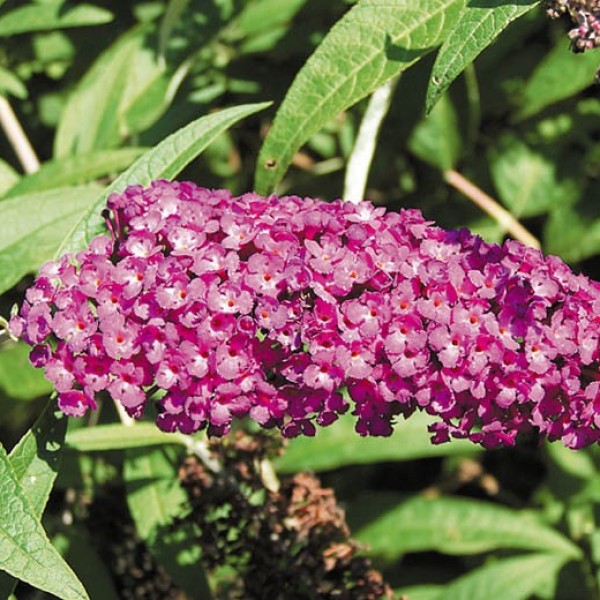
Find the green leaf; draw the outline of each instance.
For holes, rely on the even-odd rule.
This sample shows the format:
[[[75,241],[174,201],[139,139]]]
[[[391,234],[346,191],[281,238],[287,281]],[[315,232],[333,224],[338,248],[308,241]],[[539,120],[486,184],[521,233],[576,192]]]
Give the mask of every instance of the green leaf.
[[[424,118],[415,128],[408,142],[409,149],[422,160],[429,163],[443,171],[454,168],[459,158],[461,151],[462,141],[458,123],[458,117],[449,96],[445,94],[434,108],[428,117]]]
[[[231,24],[225,33],[226,37],[231,40],[240,39],[263,34],[289,23],[305,4],[307,0],[286,0],[283,2],[280,0],[258,0],[258,1],[246,3],[246,5],[240,14]]]
[[[0,18],[0,37],[10,36],[23,33],[103,24],[112,21],[113,17],[112,13],[105,9],[93,5],[81,3],[74,4],[61,2],[43,3],[37,3],[15,8]]]
[[[73,430],[68,432],[66,439],[66,445],[70,448],[82,452],[118,450],[139,448],[169,444],[184,444],[181,435],[176,433],[166,433],[159,430],[155,423],[141,422],[132,427],[119,424],[101,425]]]
[[[105,205],[108,197],[111,193],[123,191],[130,184],[148,185],[154,180],[161,178],[171,180],[194,159],[217,137],[241,119],[266,108],[271,103],[260,103],[236,106],[202,117],[190,123],[169,136],[141,157],[124,173],[115,180],[94,202],[62,242],[56,256],[59,256],[67,252],[75,252],[86,246],[95,235],[103,230],[103,222],[101,212]]]
[[[402,599],[406,598],[410,600],[441,600],[442,593],[446,586],[438,585],[417,585],[409,587],[394,590],[394,597]]]
[[[344,416],[329,427],[319,429],[315,437],[299,437],[291,440],[284,454],[274,462],[278,472],[285,473],[306,470],[323,471],[356,464],[369,464],[387,461],[400,461],[439,456],[474,453],[480,450],[472,444],[463,440],[454,440],[448,443],[435,445],[431,443],[427,427],[433,420],[424,413],[416,413],[408,419],[398,423],[392,436],[388,438],[366,437],[359,436],[354,429],[354,417]]]
[[[272,127],[261,149],[255,174],[256,190],[260,193],[269,193],[279,183],[297,150],[327,123],[341,112],[370,94],[383,83],[399,74],[439,45],[453,26],[464,4],[463,0],[422,0],[418,3],[413,0],[362,0],[355,5],[332,29],[298,74],[277,113]]]
[[[33,369],[28,359],[31,348],[23,342],[7,343],[1,346],[0,353],[0,388],[10,397],[22,400],[28,400],[51,393],[53,387],[51,383],[45,379],[42,369]]]
[[[0,294],[12,287],[25,275],[36,270],[41,264],[51,259],[59,245],[67,233],[80,218],[82,214],[98,195],[98,186],[60,188],[39,193],[20,196],[0,201]]]
[[[143,540],[152,543],[160,529],[171,524],[175,518],[182,515],[187,504],[187,496],[179,483],[176,467],[162,449],[145,450],[141,449],[128,449],[126,453],[126,458],[123,469],[123,476],[126,484],[128,505],[138,533]]]
[[[54,155],[58,158],[74,154],[87,154],[96,150],[112,148],[118,146],[124,133],[121,129],[122,122],[121,115],[123,98],[127,90],[131,91],[132,68],[136,57],[143,47],[146,37],[147,27],[136,27],[121,37],[100,55],[71,94],[65,106],[58,126],[54,144]]]
[[[527,600],[533,596],[546,598],[553,597],[559,572],[569,558],[565,555],[550,553],[536,553],[528,555],[503,559],[494,561],[490,560],[488,564],[463,576],[446,586],[440,595],[438,600],[470,600],[476,598],[502,598],[502,600]],[[544,590],[543,596],[539,590]]]
[[[10,94],[20,99],[23,99],[27,97],[27,89],[21,80],[13,73],[0,65],[0,94]]]
[[[35,515],[39,520],[42,515],[58,472],[61,455],[61,450],[66,430],[67,420],[64,414],[57,412],[54,401],[50,401],[34,425],[21,439],[11,452],[9,458],[15,477],[23,492],[27,497]],[[0,571],[0,598],[8,597],[17,583],[15,579],[4,572]]]
[[[566,42],[561,37],[555,47],[537,67],[529,79],[524,90],[520,109],[515,118],[519,120],[528,118],[557,102],[571,97],[594,84],[594,75],[598,66],[598,55],[594,52],[588,52],[581,54],[576,54],[570,51]]]
[[[555,206],[551,212],[544,229],[544,248],[547,253],[559,255],[566,261],[578,262],[591,257],[600,252],[600,214],[596,203],[592,204],[591,198],[587,198],[587,202],[582,202],[582,206]]]
[[[128,505],[138,533],[176,582],[189,592],[192,598],[204,599],[210,597],[209,588],[203,574],[197,543],[197,534],[189,523],[179,523],[173,528],[169,527],[176,518],[183,517],[189,510],[187,496],[180,484],[177,472],[177,463],[162,450],[137,450],[127,450],[123,473],[126,484]]]
[[[85,155],[69,156],[44,163],[38,171],[24,177],[6,193],[4,197],[11,197],[27,193],[36,192],[59,187],[81,184],[89,182],[103,176],[119,173],[128,167],[136,159],[145,152],[146,148],[133,147],[121,149],[93,152]]]
[[[583,450],[576,451],[566,447],[561,444],[557,444],[546,442],[545,447],[550,459],[563,471],[572,476],[585,480],[589,480],[595,477],[597,473],[594,462],[590,454]]]
[[[15,475],[28,498],[35,514],[41,517],[57,475],[67,426],[67,418],[64,414],[57,410],[55,400],[50,400],[42,413],[30,430],[25,434],[11,452],[9,458]]]
[[[103,599],[111,599],[120,597],[115,589],[112,576],[97,550],[89,532],[83,527],[75,523],[60,527],[60,531],[53,537],[53,543],[70,565],[87,589],[92,590],[92,598]]]
[[[384,495],[388,511],[377,505],[377,495],[369,495],[364,500],[350,507],[349,518],[352,522],[353,515],[364,520],[364,513],[378,509],[382,514],[356,532],[354,537],[370,546],[372,554],[391,562],[405,553],[431,550],[448,554],[475,554],[503,548],[550,551],[572,558],[580,558],[581,550],[564,536],[536,519],[530,514],[479,501],[449,497],[433,498],[417,497],[407,500],[395,495]]]
[[[162,530],[151,546],[150,550],[174,581],[187,595],[191,600],[210,600],[212,597],[209,585],[201,561],[202,551],[198,543],[199,532],[190,522],[182,521],[175,527]]]
[[[188,7],[190,0],[172,0],[167,6],[160,23],[158,35],[158,51],[160,56],[164,58],[171,35]]]
[[[501,149],[490,152],[490,169],[494,184],[504,205],[517,217],[530,217],[544,214],[555,206],[571,204],[578,197],[579,191],[576,181],[572,179],[559,179],[556,162],[543,154],[535,151],[519,140],[511,137],[504,138],[500,145]]]
[[[64,600],[75,600],[88,599],[87,593],[68,565],[52,545],[22,488],[4,448],[0,445],[0,504],[4,508],[0,513],[0,564],[7,573],[37,588],[55,595]]]
[[[19,180],[20,178],[19,174],[15,171],[13,167],[6,162],[0,158],[0,195],[4,194],[7,190],[14,186]]]
[[[500,0],[481,0],[477,2],[468,4],[451,34],[445,40],[436,58],[429,81],[426,100],[426,113],[429,113],[447,88],[478,55],[489,46],[502,31],[513,21],[531,10],[535,5],[539,4],[539,0],[514,0],[510,2],[504,2]]]

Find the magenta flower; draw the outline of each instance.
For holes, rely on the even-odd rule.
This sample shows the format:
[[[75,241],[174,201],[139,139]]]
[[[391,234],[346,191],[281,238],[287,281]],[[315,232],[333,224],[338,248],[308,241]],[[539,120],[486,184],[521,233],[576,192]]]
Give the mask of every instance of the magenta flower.
[[[438,419],[431,427],[435,443],[462,437],[489,447],[514,443],[518,434],[534,429],[552,440],[559,439],[572,448],[600,441],[600,285],[572,272],[563,262],[511,241],[499,246],[486,243],[466,231],[445,231],[424,220],[418,211],[387,212],[367,202],[358,205],[294,197],[264,198],[252,193],[237,197],[224,190],[207,190],[190,183],[155,182],[149,187],[133,186],[109,199],[109,233],[95,238],[85,251],[44,266],[9,328],[33,346],[31,360],[55,385],[61,410],[80,417],[107,393],[135,417],[140,417],[158,389],[157,422],[161,429],[189,433],[204,428],[216,436],[228,433],[234,419],[248,416],[262,426],[280,428],[285,436],[314,435],[315,425],[326,426],[351,409],[360,435],[391,435],[395,418],[423,409]]]

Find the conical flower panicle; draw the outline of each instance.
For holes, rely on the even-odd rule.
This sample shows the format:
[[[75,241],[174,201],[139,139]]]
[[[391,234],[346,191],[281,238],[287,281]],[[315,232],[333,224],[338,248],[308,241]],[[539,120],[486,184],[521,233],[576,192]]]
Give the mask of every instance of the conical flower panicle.
[[[360,435],[390,435],[395,417],[421,409],[439,418],[432,428],[435,443],[463,437],[488,447],[513,444],[518,433],[535,428],[551,440],[562,439],[568,447],[578,448],[600,440],[599,387],[600,285],[571,271],[561,260],[511,241],[501,246],[486,243],[467,231],[445,231],[424,220],[418,211],[387,212],[367,202],[355,204],[294,197],[262,197],[252,192],[236,198],[229,191],[203,189],[191,183],[156,181],[149,187],[133,186],[109,199],[111,235],[98,236],[84,252],[44,265],[10,329],[33,346],[31,360],[55,385],[61,410],[76,417],[95,407],[97,395],[105,390],[135,418],[142,415],[150,390],[163,389],[158,419],[160,429],[190,433],[206,427],[213,435],[227,434],[233,419],[248,416],[264,427],[279,427],[285,436],[314,435],[315,425],[328,426],[350,407]]]

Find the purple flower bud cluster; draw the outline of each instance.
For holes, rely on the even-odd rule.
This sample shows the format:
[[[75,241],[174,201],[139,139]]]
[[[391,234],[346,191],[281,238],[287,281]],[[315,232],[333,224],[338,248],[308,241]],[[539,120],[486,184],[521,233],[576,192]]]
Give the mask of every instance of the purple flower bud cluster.
[[[564,14],[569,14],[576,25],[568,34],[571,41],[571,47],[574,52],[582,52],[593,49],[600,46],[600,0],[547,0],[547,11],[550,17],[556,18]]]
[[[31,360],[55,385],[61,410],[76,417],[95,407],[98,395],[105,391],[137,419],[151,396],[157,398],[159,428],[188,433],[207,427],[210,434],[225,434],[236,417],[249,416],[264,427],[279,427],[285,436],[314,435],[316,425],[329,425],[351,406],[360,435],[391,435],[394,418],[421,409],[439,418],[431,427],[435,443],[463,437],[488,447],[513,444],[518,433],[535,428],[551,440],[560,439],[574,449],[600,440],[600,285],[571,271],[561,260],[509,240],[502,246],[489,244],[467,231],[446,231],[426,222],[416,209],[390,213],[369,203],[352,204],[295,197],[262,197],[252,192],[236,198],[228,191],[203,189],[191,183],[154,182],[150,187],[133,186],[108,200],[110,235],[97,236],[84,252],[45,265],[27,295],[20,313],[11,320],[11,331],[32,345]]]

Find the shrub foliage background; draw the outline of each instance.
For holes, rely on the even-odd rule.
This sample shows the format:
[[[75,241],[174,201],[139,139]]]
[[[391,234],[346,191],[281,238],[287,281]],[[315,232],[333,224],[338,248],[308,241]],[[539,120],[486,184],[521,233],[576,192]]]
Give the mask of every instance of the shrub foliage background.
[[[202,186],[329,198],[348,197],[367,180],[364,196],[390,208],[415,207],[444,227],[468,227],[489,241],[500,241],[520,223],[547,253],[556,254],[590,277],[600,277],[599,92],[593,82],[600,55],[569,52],[569,19],[549,21],[538,1],[446,0],[411,1],[226,0],[116,1],[8,0],[0,5],[0,82],[2,124],[20,122],[41,164],[14,153],[19,144],[0,135],[0,314],[7,319],[40,265],[63,251],[81,249],[103,224],[99,214],[110,191],[162,177],[193,180]],[[163,434],[147,423],[125,427],[109,402],[90,418],[68,420],[55,415],[50,386],[28,363],[26,347],[3,336],[0,347],[0,565],[0,598],[15,593],[18,598],[34,598],[33,587],[62,598],[157,597],[252,597],[252,569],[262,569],[248,557],[248,548],[261,548],[253,512],[290,517],[292,488],[312,494],[321,487],[298,472],[309,470],[319,473],[323,486],[333,487],[355,537],[390,587],[412,599],[457,598],[595,598],[600,592],[600,537],[597,525],[600,456],[596,447],[576,452],[529,437],[510,449],[483,451],[465,442],[431,446],[424,414],[399,423],[391,439],[359,439],[346,418],[310,438],[292,440],[270,467],[252,470],[279,442],[253,433],[207,448],[202,438]],[[236,493],[228,496],[191,466],[177,472],[190,452],[236,476]],[[309,524],[356,552],[329,496],[325,519]],[[301,591],[280,580],[281,597],[328,597],[331,570]],[[495,198],[506,211],[488,215],[465,196],[465,178]],[[342,577],[330,586],[346,586],[352,599],[385,594],[379,579],[369,590]],[[299,559],[279,568],[299,579],[315,572]],[[189,493],[198,487],[211,489],[215,502],[197,506]],[[313,547],[300,534],[286,550]],[[369,98],[377,89],[387,94],[378,109]],[[374,111],[382,127],[367,126]],[[106,534],[106,523],[117,523],[109,541]],[[335,568],[351,568],[338,555]],[[368,144],[376,146],[371,165]]]

